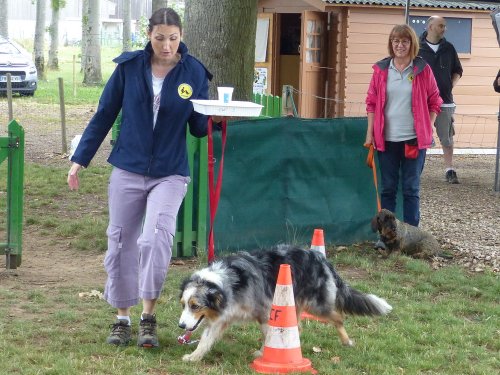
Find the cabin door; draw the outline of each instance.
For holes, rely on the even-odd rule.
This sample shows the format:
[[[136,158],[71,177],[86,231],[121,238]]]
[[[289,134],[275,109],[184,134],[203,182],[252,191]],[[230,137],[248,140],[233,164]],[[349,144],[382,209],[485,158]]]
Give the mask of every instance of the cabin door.
[[[302,13],[300,54],[299,103],[299,116],[305,118],[315,118],[324,117],[325,99],[326,68],[327,64],[327,13],[311,11],[306,11]]]

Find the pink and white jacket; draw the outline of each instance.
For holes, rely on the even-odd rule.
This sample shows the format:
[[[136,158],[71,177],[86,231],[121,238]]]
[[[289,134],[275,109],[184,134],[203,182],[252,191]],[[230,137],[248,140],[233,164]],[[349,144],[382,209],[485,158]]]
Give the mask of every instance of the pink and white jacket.
[[[414,77],[412,83],[412,109],[414,121],[414,125],[419,149],[425,149],[431,147],[433,130],[430,120],[430,112],[440,113],[440,107],[443,102],[439,95],[439,91],[432,71],[429,65],[421,58],[417,56],[413,61],[413,69]],[[367,94],[366,101],[366,109],[368,113],[374,113],[373,136],[375,149],[385,152],[384,126],[385,128],[384,110],[386,99],[386,90],[388,73],[391,57],[387,57],[373,65],[374,70]]]

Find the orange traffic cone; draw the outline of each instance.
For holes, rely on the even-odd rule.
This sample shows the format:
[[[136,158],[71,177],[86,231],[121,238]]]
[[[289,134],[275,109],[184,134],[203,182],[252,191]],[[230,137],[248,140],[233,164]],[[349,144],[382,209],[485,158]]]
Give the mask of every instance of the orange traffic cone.
[[[314,229],[311,245],[310,249],[313,250],[321,252],[325,257],[326,255],[325,249],[324,234],[322,229],[321,229]]]
[[[290,265],[281,263],[280,267],[272,306],[268,323],[268,330],[265,340],[265,344],[262,356],[254,360],[250,367],[259,373],[273,374],[280,373],[301,372],[318,373],[312,366],[310,360],[302,357],[294,298]]]
[[[324,234],[323,229],[314,229],[311,245],[310,249],[315,251],[319,251],[321,253],[326,257],[324,237]],[[315,320],[323,322],[327,322],[327,321],[316,316],[310,314],[306,312],[302,312],[301,315],[301,319],[304,319]]]

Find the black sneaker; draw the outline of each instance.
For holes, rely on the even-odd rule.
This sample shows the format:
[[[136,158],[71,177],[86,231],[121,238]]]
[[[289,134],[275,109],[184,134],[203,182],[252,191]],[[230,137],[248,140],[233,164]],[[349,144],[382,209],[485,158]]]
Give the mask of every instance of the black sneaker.
[[[140,322],[139,329],[137,345],[140,347],[149,348],[154,348],[159,346],[157,334],[157,330],[156,315],[142,314],[142,318]]]
[[[456,173],[454,170],[450,170],[446,172],[446,181],[451,184],[459,184],[458,178]]]
[[[107,339],[107,343],[114,345],[121,346],[126,346],[131,340],[131,327],[128,322],[128,320],[122,319],[118,319],[115,323],[110,325],[111,329],[111,332]]]

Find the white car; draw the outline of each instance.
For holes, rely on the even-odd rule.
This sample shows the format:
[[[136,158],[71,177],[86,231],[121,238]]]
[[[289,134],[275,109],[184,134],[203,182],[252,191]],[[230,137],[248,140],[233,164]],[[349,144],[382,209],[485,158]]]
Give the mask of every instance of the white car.
[[[37,83],[38,79],[37,74],[37,70],[29,52],[15,42],[11,40],[0,37],[0,94],[5,94],[7,89],[7,73],[11,73],[12,92],[32,96],[37,88]]]

